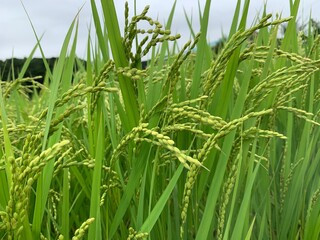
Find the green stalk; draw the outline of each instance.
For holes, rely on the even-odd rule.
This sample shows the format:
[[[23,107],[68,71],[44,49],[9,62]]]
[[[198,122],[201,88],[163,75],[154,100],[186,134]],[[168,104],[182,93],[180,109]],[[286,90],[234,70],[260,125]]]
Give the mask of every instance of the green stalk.
[[[158,219],[174,188],[183,170],[183,166],[181,163],[178,168],[174,174],[167,187],[163,192],[161,196],[157,202],[155,206],[148,217],[143,224],[141,228],[141,232],[150,232],[155,224],[157,219]]]
[[[98,113],[99,121],[97,125],[98,127],[96,143],[95,163],[92,181],[92,188],[90,202],[90,217],[95,218],[95,221],[90,225],[88,235],[88,239],[95,239],[99,240],[102,239],[101,223],[100,218],[101,220],[100,203],[100,192],[101,180],[102,168],[104,156],[105,137],[104,124],[105,120],[103,112],[100,110]]]
[[[191,99],[198,97],[200,91],[201,75],[205,69],[204,68],[206,65],[205,60],[204,62],[206,52],[208,51],[207,38],[207,34],[208,26],[210,11],[211,0],[207,0],[205,5],[204,14],[201,20],[201,35],[198,44],[197,49],[197,53],[195,63],[195,70],[194,70],[192,83],[191,90]]]
[[[62,125],[60,125],[60,130],[49,139],[48,139],[51,121],[52,121],[54,106],[56,100],[61,79],[65,77],[64,74],[68,74],[69,71],[73,71],[73,67],[71,64],[68,69],[64,68],[68,46],[70,41],[74,26],[76,21],[74,20],[71,25],[69,29],[62,48],[58,63],[52,75],[52,81],[51,92],[48,104],[48,112],[45,125],[43,141],[42,146],[42,151],[46,149],[48,142],[48,147],[52,146],[53,144],[58,142],[60,138],[61,129]],[[42,221],[45,210],[45,206],[46,204],[52,178],[54,163],[52,159],[45,167],[40,177],[37,182],[36,196],[36,200],[34,213],[33,218],[33,233],[35,239],[39,238],[41,230]],[[66,87],[66,82],[71,79],[64,78],[64,85]],[[40,44],[41,53],[45,62],[44,54]],[[57,115],[63,111],[63,107],[57,111]],[[47,64],[46,66],[49,73],[51,72]],[[61,91],[67,91],[64,87]],[[34,33],[37,38],[37,36],[34,29]]]
[[[9,190],[12,184],[12,179],[11,164],[9,160],[10,158],[14,159],[14,155],[11,142],[9,136],[7,128],[7,115],[5,109],[5,102],[3,98],[1,83],[0,86],[0,117],[2,125],[3,134],[4,140],[4,153],[6,162],[5,166],[6,174],[6,181],[2,182],[3,190],[3,195],[1,196],[5,196],[5,200],[4,203],[7,203],[9,199]],[[2,205],[5,206],[6,204]]]
[[[116,67],[124,67],[128,66],[128,59],[126,59],[125,53],[124,49],[122,45],[122,40],[120,32],[119,27],[117,16],[115,9],[113,0],[107,0],[105,1],[101,1],[102,8],[104,15],[105,22],[108,33],[112,54]],[[118,77],[121,91],[126,112],[129,124],[130,129],[129,130],[138,125],[139,118],[139,110],[137,100],[135,93],[134,88],[132,81],[128,78],[120,74]]]

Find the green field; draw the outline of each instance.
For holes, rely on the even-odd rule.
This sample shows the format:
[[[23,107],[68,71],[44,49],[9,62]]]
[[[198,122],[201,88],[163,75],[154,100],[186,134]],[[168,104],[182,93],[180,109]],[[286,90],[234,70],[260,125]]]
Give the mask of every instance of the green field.
[[[76,56],[78,17],[72,23],[64,41],[58,61],[51,72],[43,54],[43,60],[47,69],[43,84],[31,78],[23,78],[36,49],[42,50],[40,39],[19,74],[8,81],[0,82],[0,239],[96,239],[240,239],[320,239],[320,47],[319,26],[310,20],[303,32],[299,31],[296,23],[300,0],[290,0],[291,17],[281,18],[263,12],[255,23],[247,22],[250,0],[238,1],[230,30],[223,48],[216,54],[207,43],[206,34],[210,28],[208,24],[210,0],[201,11],[201,34],[195,33],[189,18],[191,40],[183,46],[177,44],[178,35],[174,35],[169,31],[175,12],[175,2],[164,26],[148,16],[148,8],[134,16],[130,16],[127,4],[124,13],[116,13],[113,0],[101,1],[102,10],[96,8],[95,0],[90,0],[96,35],[88,35],[86,64]],[[148,55],[152,56],[147,68],[142,68],[141,59]],[[119,18],[126,18],[123,37],[118,25]],[[149,29],[137,28],[142,21],[149,23]],[[288,24],[282,38],[278,38],[283,24]]]

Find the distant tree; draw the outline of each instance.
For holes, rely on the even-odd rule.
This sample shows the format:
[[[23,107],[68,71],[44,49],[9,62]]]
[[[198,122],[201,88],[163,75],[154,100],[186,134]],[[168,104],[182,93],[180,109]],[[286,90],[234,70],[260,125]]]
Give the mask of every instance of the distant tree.
[[[0,61],[0,74],[1,80],[7,81],[8,80],[12,80],[16,78],[17,78],[27,59],[25,58],[21,59],[14,58],[10,59],[6,59],[5,61]],[[32,59],[28,67],[26,72],[23,77],[32,77],[41,76],[41,78],[37,80],[40,82],[43,82],[43,79],[46,73],[45,65],[44,64],[42,58],[35,58],[33,59]],[[56,58],[49,58],[51,59],[47,59],[47,61],[51,70],[53,69]]]
[[[0,79],[4,81],[12,80],[16,78],[17,78],[27,59],[25,58],[21,59],[14,58],[10,59],[6,59],[5,61],[0,61]],[[23,77],[28,78],[26,77],[34,78],[32,77],[37,77],[41,76],[36,80],[39,82],[43,83],[44,79],[46,75],[46,69],[42,58],[35,58],[31,60],[31,61]],[[51,71],[53,70],[55,64],[58,59],[54,57],[46,59],[46,60]],[[82,61],[85,66],[86,62],[83,60],[79,60]],[[79,69],[75,69],[76,72]]]
[[[211,48],[214,54],[216,54],[220,53],[220,52],[224,46],[227,40],[228,39],[224,36],[223,36],[212,45]]]

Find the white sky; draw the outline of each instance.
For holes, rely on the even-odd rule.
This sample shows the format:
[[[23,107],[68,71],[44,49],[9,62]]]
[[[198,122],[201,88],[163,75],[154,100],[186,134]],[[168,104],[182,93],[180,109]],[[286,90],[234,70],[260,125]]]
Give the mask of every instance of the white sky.
[[[46,57],[58,56],[60,51],[61,46],[71,22],[76,15],[79,9],[83,6],[79,18],[79,32],[77,50],[78,57],[85,57],[88,32],[88,27],[92,21],[91,17],[90,0],[22,0],[30,16],[38,35],[44,34],[42,41],[41,41]],[[0,41],[0,59],[9,58],[13,56],[18,58],[27,57],[36,43],[36,40],[26,14],[21,4],[20,0],[0,0],[0,24],[1,28]],[[221,32],[227,34],[232,20],[234,10],[237,0],[212,0],[209,27],[208,40],[213,41],[221,38]],[[184,15],[183,8],[187,13],[193,20],[193,27],[196,33],[200,28],[198,18],[198,0],[177,0],[177,5],[172,27],[172,33],[179,33],[183,36],[179,42],[182,46],[190,37],[190,33]],[[142,11],[145,5],[150,5],[149,16],[164,23],[169,15],[174,0],[137,0],[138,13]],[[283,18],[289,16],[289,0],[267,0],[267,9],[268,13],[282,13]],[[320,0],[301,0],[299,18],[306,19],[309,17],[311,11],[314,13],[319,13],[320,7]],[[248,25],[251,25],[255,17],[263,8],[264,0],[251,0]],[[123,25],[124,0],[114,0],[116,7],[121,28]],[[129,0],[130,12],[132,18],[133,6],[133,0]],[[205,4],[206,0],[199,0],[202,10]],[[319,15],[313,14],[313,19],[320,20]],[[38,51],[35,56],[40,56]]]

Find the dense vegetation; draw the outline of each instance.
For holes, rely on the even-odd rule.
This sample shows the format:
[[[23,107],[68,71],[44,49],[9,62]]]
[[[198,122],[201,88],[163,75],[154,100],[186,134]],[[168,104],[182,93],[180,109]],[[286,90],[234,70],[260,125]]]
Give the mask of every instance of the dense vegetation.
[[[147,16],[148,9],[130,19],[127,4],[124,15],[126,20],[124,36],[120,35],[116,14],[113,1],[101,1],[102,16],[92,0],[91,5],[97,35],[88,37],[87,62],[78,61],[75,53],[77,40],[77,19],[71,24],[57,62],[52,71],[44,55],[43,60],[46,71],[46,79],[42,85],[33,78],[23,78],[33,56],[31,54],[13,81],[2,81],[0,92],[0,187],[0,239],[11,239],[165,239],[318,239],[320,234],[320,130],[319,126],[320,100],[320,38],[310,20],[306,33],[297,32],[296,23],[299,1],[290,1],[291,17],[279,18],[263,13],[253,27],[247,28],[247,15],[250,1],[238,1],[229,35],[223,49],[216,54],[212,52],[206,41],[210,4],[207,0],[201,16],[201,34],[195,34],[191,26],[192,40],[179,48],[176,43],[177,35],[172,35],[169,29],[173,20],[175,3],[165,26]],[[149,51],[152,57],[147,68],[142,70],[141,60]],[[279,42],[277,37],[281,23],[288,23],[283,39]],[[34,88],[26,87],[25,82],[42,89],[30,98],[25,94]],[[138,29],[141,20],[149,23],[150,29]]]
[[[11,80],[18,76],[21,71],[27,60],[26,58],[23,59],[13,58],[12,59],[0,60],[0,75],[2,80]],[[42,58],[33,58],[28,65],[28,67],[23,77],[28,78],[38,77],[41,76],[42,84],[43,82],[43,77],[45,77],[46,73],[46,68],[44,64],[44,62]],[[53,70],[54,66],[55,63],[57,59],[55,58],[50,58],[45,60],[47,62],[50,69],[51,70]]]

